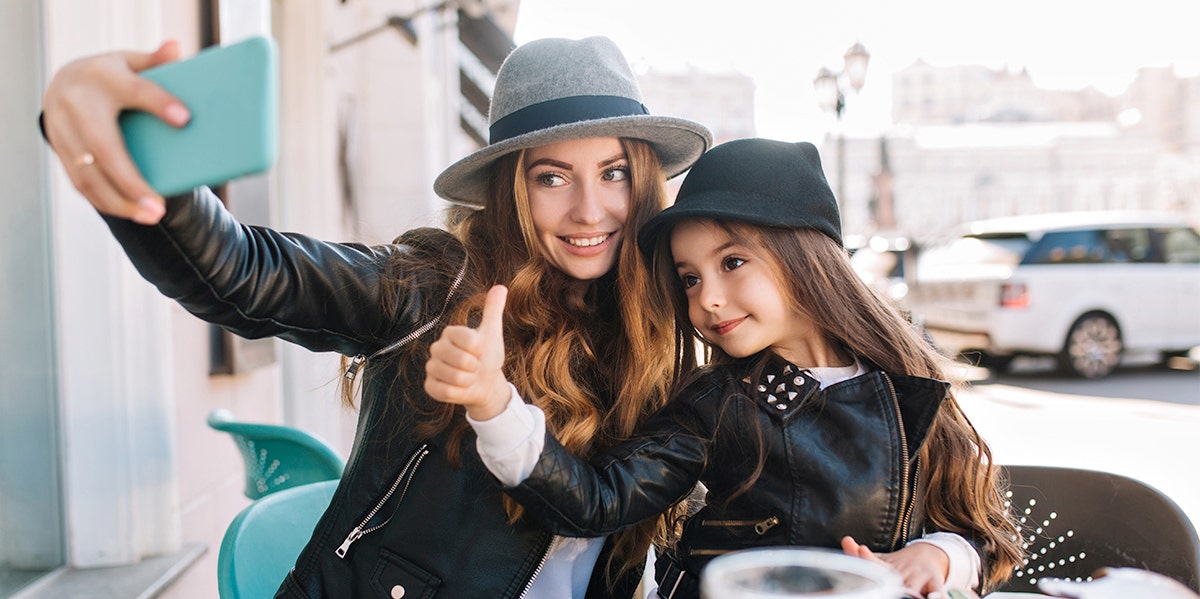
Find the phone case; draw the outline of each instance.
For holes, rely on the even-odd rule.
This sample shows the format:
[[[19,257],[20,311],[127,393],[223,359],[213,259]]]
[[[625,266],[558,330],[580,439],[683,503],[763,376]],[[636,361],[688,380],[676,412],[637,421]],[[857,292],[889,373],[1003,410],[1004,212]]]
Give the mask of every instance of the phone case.
[[[189,123],[181,128],[172,127],[149,113],[132,110],[121,115],[120,124],[131,157],[151,186],[162,195],[178,194],[202,185],[216,185],[244,175],[265,171],[274,164],[278,151],[278,84],[277,49],[273,40],[266,37],[254,37],[230,45],[207,48],[187,59],[146,70],[141,75],[157,83],[180,99],[192,113]]]

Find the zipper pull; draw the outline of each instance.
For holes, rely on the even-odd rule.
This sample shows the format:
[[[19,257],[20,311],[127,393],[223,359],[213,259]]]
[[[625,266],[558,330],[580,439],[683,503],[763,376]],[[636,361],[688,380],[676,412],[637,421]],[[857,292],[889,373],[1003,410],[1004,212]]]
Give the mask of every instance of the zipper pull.
[[[773,516],[763,521],[755,524],[754,529],[759,536],[763,535],[770,529],[779,524],[780,521],[778,517]]]
[[[338,557],[344,559],[351,545],[363,536],[362,527],[356,526],[349,534],[343,542],[335,552]]]
[[[353,382],[356,378],[358,371],[366,359],[365,355],[360,353],[352,358],[351,362],[343,376],[347,380]]]

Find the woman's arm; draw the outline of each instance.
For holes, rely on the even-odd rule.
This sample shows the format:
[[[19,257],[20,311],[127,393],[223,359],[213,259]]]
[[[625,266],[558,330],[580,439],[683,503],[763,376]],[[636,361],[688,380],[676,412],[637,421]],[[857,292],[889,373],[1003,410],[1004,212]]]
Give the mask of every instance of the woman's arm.
[[[211,191],[200,187],[191,194],[168,199],[166,213],[156,225],[146,226],[119,217],[105,216],[106,223],[139,272],[166,295],[197,316],[248,338],[278,336],[316,351],[335,351],[351,356],[389,340],[389,329],[408,330],[420,325],[420,294],[414,289],[404,295],[397,322],[381,310],[382,294],[397,290],[386,290],[383,279],[391,253],[406,250],[403,246],[370,247],[358,244],[336,244],[238,223]]]
[[[77,190],[100,212],[140,273],[195,315],[247,337],[279,336],[316,351],[336,351],[354,356],[389,342],[392,330],[410,330],[420,323],[422,298],[418,292],[402,294],[381,285],[390,257],[398,248],[327,244],[307,237],[240,225],[207,188],[165,201],[143,179],[127,153],[117,117],[125,110],[143,110],[177,127],[190,119],[188,108],[156,84],[139,76],[140,71],[178,59],[178,44],[168,41],[153,53],[112,52],[75,60],[56,72],[43,98],[42,131]],[[380,309],[386,299],[397,299],[390,314]]]

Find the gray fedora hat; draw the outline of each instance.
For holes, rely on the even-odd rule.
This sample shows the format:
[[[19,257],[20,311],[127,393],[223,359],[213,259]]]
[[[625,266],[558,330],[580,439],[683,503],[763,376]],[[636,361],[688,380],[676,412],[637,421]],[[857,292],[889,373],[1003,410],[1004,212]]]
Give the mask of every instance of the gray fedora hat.
[[[483,206],[487,195],[489,170],[494,161],[510,152],[568,140],[595,137],[623,137],[644,140],[654,147],[669,179],[688,169],[711,144],[712,136],[707,127],[688,119],[651,115],[643,104],[640,89],[627,60],[611,39],[598,36],[578,40],[548,38],[531,41],[516,48],[506,59],[499,70],[489,111],[489,145],[452,164],[436,178],[433,189],[439,196],[456,203],[479,207]]]

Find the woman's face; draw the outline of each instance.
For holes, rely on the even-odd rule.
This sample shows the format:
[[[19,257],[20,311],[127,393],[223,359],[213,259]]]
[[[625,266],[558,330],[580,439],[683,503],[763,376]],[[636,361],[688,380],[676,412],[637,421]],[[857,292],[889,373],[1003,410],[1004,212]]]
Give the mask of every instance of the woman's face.
[[[572,140],[538,147],[526,151],[524,176],[529,198],[531,216],[536,237],[545,256],[550,263],[571,277],[582,280],[596,279],[611,270],[617,259],[631,202],[631,190],[629,160],[617,137]]]

